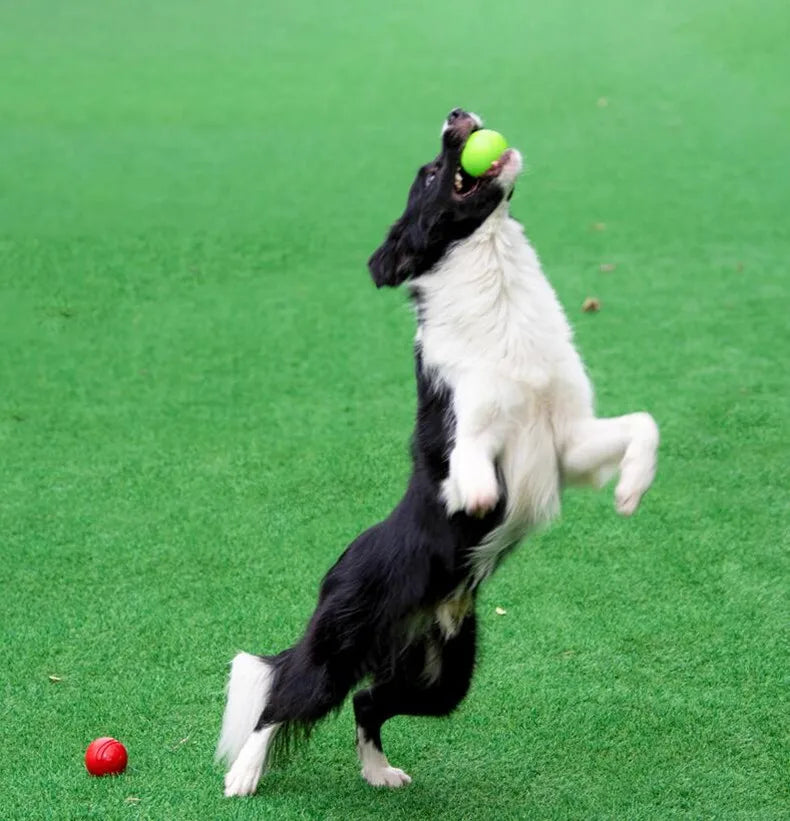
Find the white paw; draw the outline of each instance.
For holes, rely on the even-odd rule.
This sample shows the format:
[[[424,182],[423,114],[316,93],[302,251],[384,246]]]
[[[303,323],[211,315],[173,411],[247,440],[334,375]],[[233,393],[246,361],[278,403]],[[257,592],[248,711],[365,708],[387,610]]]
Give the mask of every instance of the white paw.
[[[645,490],[638,490],[628,487],[623,488],[619,484],[615,492],[615,508],[618,513],[623,516],[631,516],[637,509]]]
[[[238,760],[225,776],[224,785],[225,783],[224,795],[227,797],[252,795],[256,791],[261,775],[262,767],[238,766]]]
[[[399,788],[410,784],[412,780],[410,776],[401,769],[389,766],[380,766],[368,765],[362,768],[362,776],[371,786],[380,787]]]
[[[659,438],[658,428],[650,415],[645,413],[637,416],[639,427],[627,449],[620,467],[620,479],[615,490],[615,507],[617,512],[624,516],[631,516],[638,507],[643,495],[651,486],[655,476]]]
[[[463,496],[464,500],[463,506],[467,515],[482,518],[496,506],[499,496],[499,491],[495,480],[492,485],[484,487],[478,487]]]
[[[471,458],[471,454],[461,454],[455,452],[451,455],[450,466],[450,474],[444,485],[444,495],[449,515],[463,509],[469,516],[482,517],[495,507],[499,499],[499,489],[493,464],[486,458]]]
[[[443,493],[447,511],[449,516],[462,510],[470,516],[482,518],[496,506],[499,498],[499,491],[495,478],[492,484],[483,485],[479,483],[475,486],[470,482],[465,483],[465,487],[459,487],[460,483],[451,476],[444,483]]]
[[[638,457],[630,458],[626,456],[621,467],[621,476],[615,491],[615,508],[620,515],[629,516],[635,512],[644,494],[650,487],[654,479],[656,467],[656,460],[655,453],[642,453]]]

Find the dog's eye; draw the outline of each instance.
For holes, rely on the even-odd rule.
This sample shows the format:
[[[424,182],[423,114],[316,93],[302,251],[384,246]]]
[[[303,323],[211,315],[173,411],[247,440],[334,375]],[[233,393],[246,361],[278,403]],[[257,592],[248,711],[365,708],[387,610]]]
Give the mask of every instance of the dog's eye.
[[[436,176],[436,172],[428,172],[425,178],[425,186],[426,188],[432,184]]]

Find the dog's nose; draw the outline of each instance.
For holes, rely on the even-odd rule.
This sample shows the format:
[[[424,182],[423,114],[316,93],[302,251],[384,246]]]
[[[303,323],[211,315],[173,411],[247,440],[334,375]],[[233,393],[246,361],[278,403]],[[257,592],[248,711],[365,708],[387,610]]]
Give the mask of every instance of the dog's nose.
[[[446,145],[460,145],[466,140],[471,132],[482,127],[482,122],[478,116],[461,108],[455,108],[448,115],[442,126],[441,132]]]

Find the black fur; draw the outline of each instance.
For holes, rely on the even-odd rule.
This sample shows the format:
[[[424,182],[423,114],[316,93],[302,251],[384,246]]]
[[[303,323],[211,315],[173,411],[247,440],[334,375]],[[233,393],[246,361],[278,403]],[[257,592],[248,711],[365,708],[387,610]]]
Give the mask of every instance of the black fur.
[[[470,579],[470,550],[503,520],[506,498],[481,519],[461,513],[448,517],[441,495],[441,484],[448,474],[448,459],[454,422],[450,395],[425,371],[418,348],[416,352],[417,411],[412,446],[413,468],[406,492],[389,517],[360,535],[346,550],[323,579],[318,604],[302,639],[294,647],[265,660],[276,669],[270,695],[256,729],[279,723],[278,746],[300,731],[308,733],[314,723],[341,705],[349,693],[363,678],[371,677],[371,686],[354,696],[354,710],[365,737],[380,747],[380,726],[393,715],[446,715],[464,698],[471,680],[475,655],[474,587]],[[419,170],[405,210],[369,263],[376,285],[396,285],[408,278],[425,275],[455,241],[472,233],[491,213],[504,196],[500,186],[481,183],[471,195],[461,198],[453,189],[453,179],[464,140],[477,125],[468,114],[453,111],[439,157]],[[436,618],[436,608],[456,596],[457,624],[450,630],[440,628]]]
[[[372,277],[377,287],[399,285],[430,270],[443,256],[451,244],[472,234],[493,211],[505,195],[501,187],[485,179],[476,181],[477,187],[471,196],[456,194],[453,184],[456,171],[460,169],[460,155],[466,139],[477,127],[476,122],[462,110],[456,108],[448,117],[449,126],[442,137],[442,150],[436,159],[420,168],[410,189],[405,211],[391,228],[384,242],[373,254],[368,263]],[[463,178],[468,185],[475,182],[462,171]]]

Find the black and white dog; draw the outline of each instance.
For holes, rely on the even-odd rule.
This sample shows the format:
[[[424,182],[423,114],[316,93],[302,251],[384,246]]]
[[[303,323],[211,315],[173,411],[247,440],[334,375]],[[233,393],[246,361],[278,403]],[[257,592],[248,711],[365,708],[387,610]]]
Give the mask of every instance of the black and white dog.
[[[274,742],[304,731],[341,704],[362,678],[371,682],[353,697],[362,775],[371,785],[397,787],[410,783],[410,776],[389,764],[381,746],[381,725],[395,715],[447,715],[465,698],[474,669],[476,636],[475,597],[479,586],[529,530],[557,515],[564,483],[601,485],[619,472],[614,505],[623,516],[632,514],[654,479],[659,433],[647,412],[600,420],[594,414],[592,390],[565,315],[519,223],[509,216],[508,205],[522,162],[519,152],[509,148],[481,179],[467,176],[458,163],[466,138],[483,125],[477,116],[456,108],[443,123],[441,153],[419,171],[409,193],[406,209],[368,263],[376,286],[408,285],[416,310],[417,419],[413,440],[413,470],[405,495],[388,518],[357,537],[323,579],[318,605],[300,642],[274,656],[241,653],[233,660],[217,757],[231,765],[224,779],[227,797],[254,793]]]

